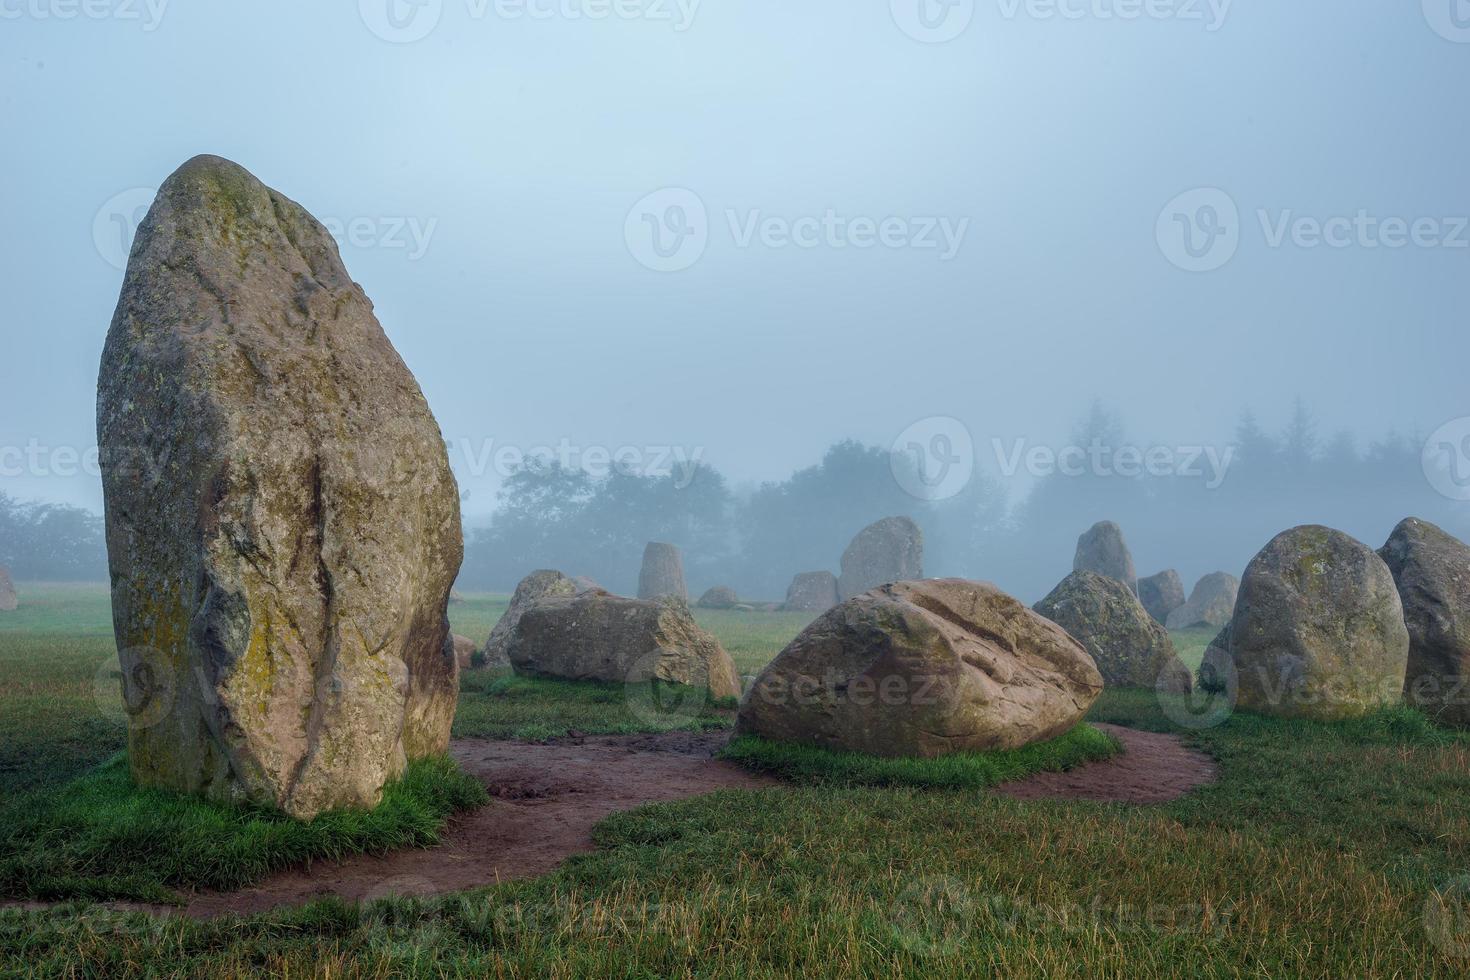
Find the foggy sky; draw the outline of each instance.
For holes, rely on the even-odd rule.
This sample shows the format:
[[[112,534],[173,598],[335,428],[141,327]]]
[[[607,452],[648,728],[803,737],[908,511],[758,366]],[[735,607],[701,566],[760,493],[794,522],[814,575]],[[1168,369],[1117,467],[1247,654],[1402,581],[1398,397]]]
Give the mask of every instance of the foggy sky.
[[[1433,6],[1376,0],[1236,0],[1234,4],[1156,0],[1178,17],[1106,20],[1129,0],[1064,0],[1073,20],[1005,0],[978,1],[969,28],[948,43],[924,44],[906,35],[886,0],[705,0],[686,25],[674,0],[633,19],[475,13],[479,0],[443,0],[436,29],[417,43],[388,43],[368,28],[388,0],[322,3],[89,0],[103,16],[58,20],[69,0],[0,0],[0,196],[3,338],[0,348],[0,447],[92,447],[97,362],[123,274],[93,239],[114,227],[107,202],[156,185],[194,153],[226,155],[322,218],[359,229],[342,251],[455,446],[684,447],[739,481],[784,478],[845,436],[884,446],[920,418],[952,415],[969,428],[989,469],[991,438],[1059,446],[1095,397],[1118,411],[1140,443],[1222,445],[1247,406],[1275,429],[1301,394],[1327,430],[1426,432],[1470,410],[1464,382],[1470,237],[1453,219],[1469,215],[1470,45]],[[1172,264],[1156,237],[1164,205],[1191,188],[1221,188],[1239,209],[1239,250],[1221,269],[1191,273]],[[665,187],[692,190],[708,211],[708,248],[689,269],[661,273],[641,265],[625,234],[635,202]],[[831,222],[896,217],[967,225],[958,249],[832,247]],[[96,479],[31,474],[0,478],[14,496],[101,505]],[[1427,221],[1463,245],[1366,247],[1362,220]],[[1285,217],[1357,219],[1346,247],[1270,241]],[[824,227],[811,248],[739,240],[750,220],[773,217]],[[470,518],[493,507],[494,471],[478,475],[455,453]]]

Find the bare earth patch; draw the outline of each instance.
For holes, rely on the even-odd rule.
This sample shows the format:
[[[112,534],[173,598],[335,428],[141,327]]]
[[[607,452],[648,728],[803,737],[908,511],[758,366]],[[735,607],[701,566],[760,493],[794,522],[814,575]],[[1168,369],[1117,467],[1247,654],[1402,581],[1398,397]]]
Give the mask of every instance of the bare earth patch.
[[[1068,772],[1042,773],[994,788],[994,794],[1022,800],[1060,799],[1143,804],[1156,804],[1174,800],[1201,786],[1214,782],[1218,777],[1218,767],[1209,756],[1186,747],[1177,736],[1143,732],[1106,724],[1094,724],[1097,728],[1122,740],[1125,751],[1112,759],[1086,764]]]
[[[202,893],[191,897],[184,911],[190,916],[247,915],[332,895],[352,901],[398,895],[434,895],[549,873],[571,855],[593,851],[592,828],[609,815],[648,803],[677,800],[729,788],[763,788],[776,782],[712,758],[729,737],[725,732],[563,740],[546,745],[501,741],[459,740],[450,749],[464,770],[484,780],[491,793],[492,804],[451,821],[440,847],[327,862],[273,876],[259,886],[232,893]]]
[[[683,799],[723,789],[761,789],[781,783],[713,758],[730,736],[725,732],[675,734],[591,737],[542,744],[481,740],[456,740],[451,751],[462,767],[486,783],[493,801],[481,810],[454,819],[444,833],[444,844],[430,849],[401,851],[382,856],[359,856],[277,874],[255,887],[228,893],[206,892],[190,896],[182,913],[205,919],[228,914],[249,915],[334,895],[353,902],[387,897],[439,895],[549,873],[572,855],[593,851],[592,828],[609,815],[648,803]],[[994,794],[1022,800],[1065,799],[1151,804],[1172,800],[1216,779],[1219,771],[1211,758],[1185,747],[1179,738],[1099,724],[1125,744],[1124,754],[1063,773],[1043,773],[992,789]],[[115,908],[179,914],[177,907],[108,903]],[[0,903],[9,907],[44,908],[47,903]]]

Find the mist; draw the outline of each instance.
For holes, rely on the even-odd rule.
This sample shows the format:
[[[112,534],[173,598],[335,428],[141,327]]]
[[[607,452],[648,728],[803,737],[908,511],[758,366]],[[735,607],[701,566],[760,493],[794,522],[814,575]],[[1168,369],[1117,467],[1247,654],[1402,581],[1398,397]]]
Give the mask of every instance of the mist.
[[[1470,34],[1426,4],[1165,2],[1133,17],[1126,3],[959,3],[924,21],[906,3],[635,3],[598,18],[595,5],[429,3],[384,20],[381,4],[205,6],[160,0],[63,16],[56,4],[7,5],[0,29],[5,310],[0,368],[0,561],[39,578],[102,577],[94,422],[97,365],[133,231],[162,180],[187,158],[205,151],[235,159],[324,221],[437,414],[460,483],[469,544],[462,584],[503,591],[530,569],[549,565],[628,590],[647,539],[680,543],[695,587],[727,582],[749,595],[779,600],[794,573],[837,566],[843,547],[866,522],[895,513],[912,515],[926,531],[926,572],[986,578],[1035,600],[1069,570],[1076,537],[1098,519],[1121,523],[1142,571],[1238,572],[1273,533],[1304,521],[1334,525],[1376,546],[1409,513],[1469,531],[1461,471],[1470,461],[1465,394],[1470,122],[1453,98],[1470,87]]]

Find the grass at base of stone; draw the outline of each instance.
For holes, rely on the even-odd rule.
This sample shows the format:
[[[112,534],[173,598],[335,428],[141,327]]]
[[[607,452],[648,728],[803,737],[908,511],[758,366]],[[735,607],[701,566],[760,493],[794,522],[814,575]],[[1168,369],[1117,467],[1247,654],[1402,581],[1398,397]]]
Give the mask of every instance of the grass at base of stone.
[[[1058,738],[1009,751],[963,752],[932,759],[908,758],[885,758],[806,745],[778,742],[751,736],[735,739],[720,756],[750,769],[804,784],[897,787],[936,789],[982,789],[1045,771],[1066,771],[1088,762],[1108,759],[1123,750],[1117,739],[1084,723]]]
[[[616,814],[597,827],[598,852],[574,858],[553,874],[431,900],[394,899],[358,906],[335,900],[243,920],[162,920],[79,906],[45,912],[0,911],[0,975],[71,976],[559,976],[857,977],[880,976],[1337,976],[1464,977],[1469,958],[1470,736],[1419,729],[1397,714],[1360,724],[1285,723],[1238,714],[1206,733],[1173,727],[1149,692],[1106,692],[1093,716],[1183,735],[1221,760],[1221,782],[1161,806],[1011,800],[985,792],[824,785],[722,793]]]
[[[574,735],[611,735],[656,734],[675,730],[698,731],[730,728],[737,703],[734,699],[712,700],[704,690],[663,685],[656,695],[648,686],[521,677],[502,669],[462,673],[460,699],[453,730],[454,737],[542,741]]]
[[[33,791],[0,805],[0,898],[50,900],[79,898],[169,903],[177,900],[176,889],[235,889],[257,882],[273,871],[310,861],[433,845],[449,815],[488,803],[486,788],[446,757],[413,762],[403,777],[386,787],[382,803],[374,809],[334,811],[304,823],[265,809],[227,807],[172,793],[138,787],[131,778],[125,756],[120,756],[64,786]]]

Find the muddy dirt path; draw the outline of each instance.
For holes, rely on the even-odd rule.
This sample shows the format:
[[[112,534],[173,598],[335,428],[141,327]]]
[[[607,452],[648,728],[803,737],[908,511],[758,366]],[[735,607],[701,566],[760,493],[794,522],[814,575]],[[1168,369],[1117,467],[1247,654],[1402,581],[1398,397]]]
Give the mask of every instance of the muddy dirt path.
[[[1096,728],[1114,735],[1122,741],[1125,751],[1109,760],[1087,764],[1067,772],[1040,774],[996,787],[993,793],[1020,800],[1058,799],[1115,802],[1144,805],[1171,801],[1218,779],[1218,767],[1210,757],[1186,747],[1177,736],[1142,732],[1106,724],[1094,724]]]
[[[648,803],[683,799],[723,789],[763,789],[782,784],[713,758],[728,738],[728,732],[580,738],[547,744],[475,740],[455,741],[451,752],[464,769],[484,781],[493,799],[486,808],[454,818],[436,848],[357,857],[277,873],[258,886],[231,893],[204,892],[188,896],[185,908],[109,903],[113,908],[206,918],[229,914],[249,915],[334,895],[350,901],[449,893],[550,872],[572,855],[594,851],[592,828],[607,816]],[[995,794],[1021,800],[1070,799],[1152,804],[1173,800],[1219,777],[1213,760],[1186,747],[1179,738],[1098,724],[1124,741],[1124,754],[1065,773],[1044,773],[993,789]],[[4,906],[43,909],[47,903],[0,903]]]

